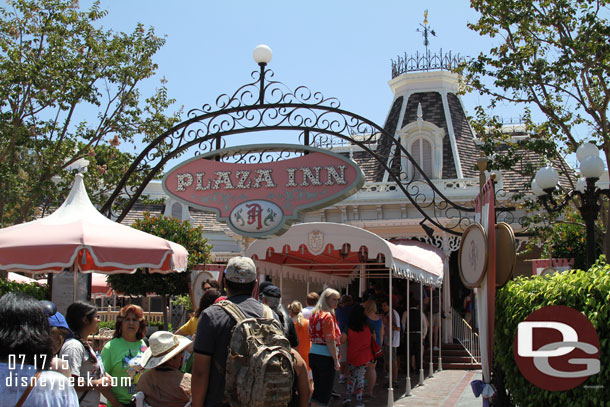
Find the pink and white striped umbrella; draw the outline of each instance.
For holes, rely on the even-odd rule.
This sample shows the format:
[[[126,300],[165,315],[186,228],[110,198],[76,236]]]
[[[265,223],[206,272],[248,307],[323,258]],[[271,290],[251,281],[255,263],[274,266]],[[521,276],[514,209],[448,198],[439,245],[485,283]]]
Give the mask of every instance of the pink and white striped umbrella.
[[[183,246],[110,220],[97,211],[91,203],[84,186],[82,175],[77,173],[71,192],[63,204],[51,215],[37,220],[5,228],[0,230],[0,270],[33,272],[38,273],[57,273],[69,268],[84,273],[96,272],[107,273],[130,273],[139,268],[149,268],[151,272],[169,273],[174,271],[179,272],[186,270],[188,253]]]

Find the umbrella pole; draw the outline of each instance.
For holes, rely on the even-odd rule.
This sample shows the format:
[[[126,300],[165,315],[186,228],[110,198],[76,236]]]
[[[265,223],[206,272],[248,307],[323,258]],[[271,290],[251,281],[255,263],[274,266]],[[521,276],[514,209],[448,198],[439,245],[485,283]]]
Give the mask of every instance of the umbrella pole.
[[[73,302],[76,302],[77,300],[78,279],[78,275],[76,266],[77,265],[73,264],[72,269],[74,282],[73,285]]]

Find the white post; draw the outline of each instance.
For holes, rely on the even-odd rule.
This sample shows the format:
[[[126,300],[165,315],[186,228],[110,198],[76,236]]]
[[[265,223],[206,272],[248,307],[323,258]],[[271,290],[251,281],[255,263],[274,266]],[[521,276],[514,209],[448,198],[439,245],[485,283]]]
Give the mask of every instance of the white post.
[[[407,281],[406,309],[407,316],[405,329],[407,356],[407,365],[406,369],[407,371],[405,396],[411,396],[411,384],[410,375],[411,371],[410,358],[411,354],[410,353],[410,300],[409,296],[410,292],[410,281],[408,278]]]
[[[389,380],[388,389],[388,396],[387,407],[393,407],[394,403],[393,386],[393,357],[392,353],[393,339],[393,319],[392,290],[392,277],[393,271],[391,268],[389,271],[389,317],[388,328],[389,330],[388,334],[389,342],[389,371],[388,376]]]
[[[423,309],[423,285],[420,281],[420,306],[419,310],[420,316],[419,314],[420,324],[420,342],[419,346],[420,360],[419,383],[419,385],[424,385],[424,380],[423,357],[423,319],[425,316]]]
[[[360,266],[360,271],[359,290],[359,295],[362,299],[363,301],[367,299],[363,298],[362,297],[365,290],[366,269],[365,265],[361,263]]]
[[[73,302],[76,302],[78,298],[78,270],[76,265],[75,263],[72,267],[73,275]]]
[[[433,298],[434,292],[432,286],[430,286],[430,296],[429,305],[430,309],[429,334],[429,377],[433,377],[434,370],[433,363],[433,348],[434,344],[433,331],[434,324],[433,311]]]
[[[443,303],[442,298],[443,291],[443,287],[442,284],[439,288],[439,322],[440,320],[438,338],[439,342],[438,361],[438,371],[442,371],[442,336],[443,316],[442,307]]]

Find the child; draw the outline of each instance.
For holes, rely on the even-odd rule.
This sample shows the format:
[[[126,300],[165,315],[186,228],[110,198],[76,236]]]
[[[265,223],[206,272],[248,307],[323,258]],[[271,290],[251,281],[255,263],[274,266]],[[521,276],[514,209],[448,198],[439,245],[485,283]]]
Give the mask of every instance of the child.
[[[367,319],[363,307],[359,304],[354,306],[350,314],[348,322],[348,330],[347,334],[343,334],[343,341],[347,341],[347,358],[349,374],[346,395],[343,404],[345,406],[350,405],[352,393],[356,395],[356,407],[363,407],[362,399],[364,388],[364,381],[367,364],[374,358],[371,349],[371,341],[374,340],[374,333],[372,333],[367,324]]]

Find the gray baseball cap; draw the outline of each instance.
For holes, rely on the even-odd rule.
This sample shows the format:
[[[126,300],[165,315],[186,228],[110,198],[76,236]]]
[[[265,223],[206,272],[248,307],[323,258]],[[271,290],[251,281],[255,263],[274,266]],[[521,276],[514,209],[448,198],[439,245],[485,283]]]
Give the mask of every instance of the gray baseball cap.
[[[230,259],[225,270],[225,279],[232,282],[237,283],[250,283],[256,281],[256,267],[252,259],[245,257],[238,256]]]

